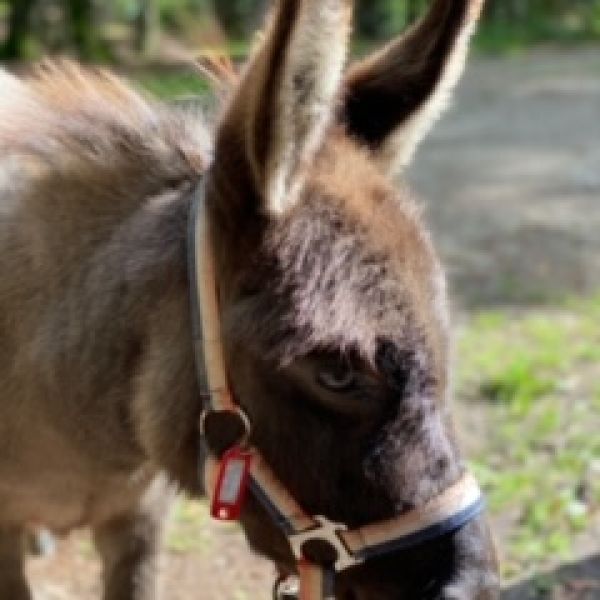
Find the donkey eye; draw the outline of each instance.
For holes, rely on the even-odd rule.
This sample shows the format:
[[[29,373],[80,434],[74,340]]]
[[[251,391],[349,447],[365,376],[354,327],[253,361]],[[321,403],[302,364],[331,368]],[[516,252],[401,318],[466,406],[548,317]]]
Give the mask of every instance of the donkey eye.
[[[355,371],[350,364],[344,363],[339,364],[322,368],[317,371],[316,379],[319,384],[330,391],[339,392],[347,391],[352,389],[356,386],[357,376]]]

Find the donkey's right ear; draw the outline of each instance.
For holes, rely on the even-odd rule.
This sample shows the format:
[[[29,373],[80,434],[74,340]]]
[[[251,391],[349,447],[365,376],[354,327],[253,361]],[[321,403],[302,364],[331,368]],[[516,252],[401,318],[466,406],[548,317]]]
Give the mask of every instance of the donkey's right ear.
[[[253,188],[264,212],[273,215],[281,214],[293,204],[302,186],[309,164],[320,147],[327,129],[335,115],[335,106],[341,84],[350,31],[352,0],[278,0],[270,24],[258,47],[224,116],[217,133],[215,152],[215,168],[225,163],[231,166],[237,179],[244,178]]]
[[[371,150],[376,159],[387,172],[408,164],[417,146],[446,106],[450,95],[463,71],[470,39],[484,4],[484,0],[434,0],[428,14],[405,34],[378,53],[353,67],[346,80],[346,92],[340,117],[349,134]]]

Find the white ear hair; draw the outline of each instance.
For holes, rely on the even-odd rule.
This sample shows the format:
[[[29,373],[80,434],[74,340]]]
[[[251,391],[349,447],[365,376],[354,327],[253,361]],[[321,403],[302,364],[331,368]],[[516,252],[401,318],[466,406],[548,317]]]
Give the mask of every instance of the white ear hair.
[[[347,0],[303,0],[288,46],[274,108],[272,134],[265,172],[265,198],[267,211],[272,214],[281,214],[294,203],[302,186],[305,171],[321,144],[325,133],[333,118],[337,96],[345,63],[350,27],[351,3]]]

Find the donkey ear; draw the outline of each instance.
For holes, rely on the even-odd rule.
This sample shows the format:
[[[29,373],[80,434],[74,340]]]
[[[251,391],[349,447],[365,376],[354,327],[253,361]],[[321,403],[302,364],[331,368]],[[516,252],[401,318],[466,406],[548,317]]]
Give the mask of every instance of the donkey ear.
[[[216,146],[216,164],[220,153],[231,165],[231,152],[243,152],[238,161],[238,167],[249,167],[264,211],[273,214],[281,214],[295,201],[304,179],[307,165],[320,147],[326,130],[334,116],[346,58],[352,9],[352,0],[279,0],[272,15],[270,24],[262,38],[218,131]]]
[[[383,168],[390,171],[406,166],[410,161],[418,145],[447,105],[450,95],[463,72],[470,40],[485,0],[434,0],[428,14],[402,36],[378,53],[353,67],[346,78],[346,94],[342,108],[341,118],[350,134],[369,147]]]

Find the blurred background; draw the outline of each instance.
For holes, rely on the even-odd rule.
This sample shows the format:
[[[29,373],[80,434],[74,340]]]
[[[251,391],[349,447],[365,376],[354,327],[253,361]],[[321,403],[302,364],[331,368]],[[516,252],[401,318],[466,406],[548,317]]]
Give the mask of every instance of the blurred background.
[[[84,60],[126,62],[142,58],[159,59],[169,55],[169,42],[195,50],[213,46],[226,47],[236,55],[243,56],[249,37],[259,24],[268,0],[0,0],[0,34],[5,39],[0,48],[0,56],[4,59],[32,59],[48,52],[74,53]],[[541,41],[578,42],[600,38],[600,2],[596,0],[488,0],[485,18],[480,37],[480,46],[489,50],[506,50]],[[369,0],[358,3],[356,27],[359,45],[388,38],[417,17],[428,0]]]
[[[419,152],[407,176],[420,197],[449,272],[456,327],[456,422],[472,465],[485,486],[506,583],[505,599],[600,600],[600,0],[489,0],[466,75],[452,107]],[[113,66],[155,95],[171,99],[189,93],[208,97],[208,86],[181,60],[218,51],[243,61],[268,2],[264,0],[0,0],[0,57],[14,69],[48,54],[67,54]],[[270,596],[271,568],[249,554],[238,529],[210,524],[203,502],[180,501],[172,518],[164,566],[165,600],[262,600]],[[59,543],[55,557],[32,559],[27,566],[36,585],[36,600],[99,599],[99,567],[89,539],[83,532]],[[399,32],[428,6],[423,0],[361,0],[358,7],[354,53],[360,56]]]

